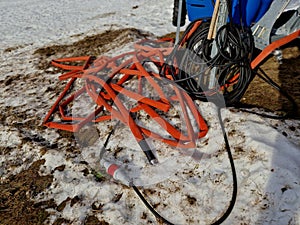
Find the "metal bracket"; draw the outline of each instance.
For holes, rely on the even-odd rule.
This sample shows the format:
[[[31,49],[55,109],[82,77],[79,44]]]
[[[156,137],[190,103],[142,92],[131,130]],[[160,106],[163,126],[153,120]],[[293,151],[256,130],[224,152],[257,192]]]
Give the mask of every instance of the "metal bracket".
[[[255,46],[261,50],[262,50],[274,41],[279,39],[292,33],[300,28],[299,14],[300,10],[300,5],[298,8],[287,22],[279,28],[275,30],[274,26],[277,20],[284,12],[286,8],[291,1],[292,0],[274,0],[270,6],[268,10],[260,20],[251,28],[254,38],[255,42]]]

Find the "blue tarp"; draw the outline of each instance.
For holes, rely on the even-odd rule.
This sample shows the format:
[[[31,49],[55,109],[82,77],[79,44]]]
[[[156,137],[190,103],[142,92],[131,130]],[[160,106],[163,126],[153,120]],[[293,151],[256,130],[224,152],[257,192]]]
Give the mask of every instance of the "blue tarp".
[[[240,18],[242,18],[242,21],[244,25],[249,26],[253,23],[257,22],[265,13],[268,9],[272,1],[273,0],[233,0],[232,2],[232,6],[233,20],[235,23],[240,24]]]
[[[268,9],[270,5],[273,0],[232,0],[232,12],[233,22],[237,24],[241,24],[241,19],[243,25],[249,26],[253,23],[258,21],[265,13]],[[193,21],[197,19],[211,17],[213,10],[213,0],[186,0],[188,15],[190,21]]]

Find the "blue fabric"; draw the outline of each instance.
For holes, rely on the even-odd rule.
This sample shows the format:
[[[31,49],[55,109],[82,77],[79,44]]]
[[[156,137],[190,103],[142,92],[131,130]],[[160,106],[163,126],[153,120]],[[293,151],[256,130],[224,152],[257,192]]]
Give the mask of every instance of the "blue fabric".
[[[257,22],[265,13],[268,9],[273,0],[233,0],[232,3],[232,15],[234,23],[240,24],[242,18],[242,24],[247,26],[251,26],[251,24]]]
[[[233,22],[237,24],[241,24],[241,23],[245,26],[251,26],[251,24],[257,22],[265,13],[268,9],[273,0],[232,0],[232,14]],[[190,22],[200,18],[204,18],[211,17],[213,12],[213,5],[211,0],[186,0],[186,4],[189,18]]]

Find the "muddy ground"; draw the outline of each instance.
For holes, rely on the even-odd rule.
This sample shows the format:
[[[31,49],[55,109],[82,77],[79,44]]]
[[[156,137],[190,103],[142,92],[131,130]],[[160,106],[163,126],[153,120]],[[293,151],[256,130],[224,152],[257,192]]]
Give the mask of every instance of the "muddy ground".
[[[38,173],[40,166],[44,163],[43,159],[38,161],[32,162],[31,166],[19,173],[10,177],[0,184],[0,225],[24,225],[43,224],[49,215],[47,209],[63,210],[65,202],[57,206],[54,201],[50,200],[45,202],[33,202],[34,197],[48,188],[51,184],[53,177],[52,175],[42,176]],[[110,31],[97,35],[89,37],[69,45],[60,45],[50,46],[36,50],[33,56],[38,60],[37,68],[48,74],[58,72],[50,68],[50,63],[51,59],[70,56],[93,55],[98,56],[107,52],[113,48],[117,48],[121,46],[125,43],[131,42],[138,38],[146,37],[148,35],[134,29],[123,29],[125,30]],[[271,57],[263,63],[262,68],[266,73],[286,91],[291,95],[300,109],[300,56],[299,43],[295,42],[283,48],[283,59],[280,65],[275,57]],[[267,111],[275,111],[279,113],[288,112],[295,117],[300,117],[300,111],[294,111],[289,102],[276,90],[257,77],[252,82],[242,100],[243,106],[264,108]],[[90,225],[95,224],[108,225],[107,221],[100,221],[94,216],[88,216],[85,220],[85,224]],[[71,222],[59,217],[54,223],[56,225],[67,224]],[[35,142],[44,143],[37,136],[30,139],[23,140],[24,143],[31,142]],[[28,129],[37,130],[45,129],[35,124],[27,124]],[[13,80],[8,78],[0,84],[7,86],[13,85]],[[1,147],[0,154],[4,155],[9,153],[10,149]],[[61,135],[72,141],[73,136],[62,132]],[[50,144],[44,146],[43,151],[47,151],[47,148],[56,148]],[[3,114],[1,117],[1,122],[5,123],[7,115]],[[67,199],[74,205],[78,199]],[[13,49],[7,49],[6,52],[13,51]],[[58,93],[62,90],[58,89],[54,92]],[[55,168],[62,171],[65,168]],[[1,111],[8,111],[2,108]]]

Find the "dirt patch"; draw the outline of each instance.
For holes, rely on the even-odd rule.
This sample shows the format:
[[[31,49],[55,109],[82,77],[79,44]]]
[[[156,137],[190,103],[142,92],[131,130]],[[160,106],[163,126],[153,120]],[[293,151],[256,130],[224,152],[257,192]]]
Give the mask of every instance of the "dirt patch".
[[[270,111],[278,111],[288,113],[295,117],[300,118],[300,50],[298,46],[300,41],[296,41],[287,46],[285,46],[282,50],[283,59],[281,65],[275,57],[271,57],[260,66],[266,74],[273,80],[286,92],[291,96],[296,103],[298,107],[296,111],[292,106],[291,102],[285,97],[277,90],[273,88],[268,84],[258,77],[256,76],[250,85],[241,102],[247,104],[252,107],[256,107],[263,108]]]
[[[35,162],[26,170],[14,176],[9,177],[6,182],[0,185],[0,212],[0,224],[7,225],[21,224],[25,225],[34,224],[42,224],[48,218],[49,214],[46,210],[47,208],[55,206],[54,201],[49,200],[51,201],[36,203],[31,200],[51,185],[53,177],[52,175],[42,176],[38,173],[40,166],[44,164],[44,160],[40,160]]]
[[[55,45],[41,48],[37,50],[33,53],[39,55],[39,62],[37,68],[43,70],[47,70],[51,66],[50,63],[52,59],[64,57],[72,57],[88,55],[91,56],[99,56],[109,51],[117,48],[125,44],[133,41],[139,38],[145,38],[149,36],[149,33],[145,33],[139,30],[132,28],[127,28],[119,30],[109,30],[103,33],[90,36],[71,44],[67,45]]]
[[[90,217],[87,217],[85,221],[85,225],[109,225],[109,223],[106,223],[108,222],[101,220],[103,221],[99,221],[97,217],[93,216],[88,216]]]

